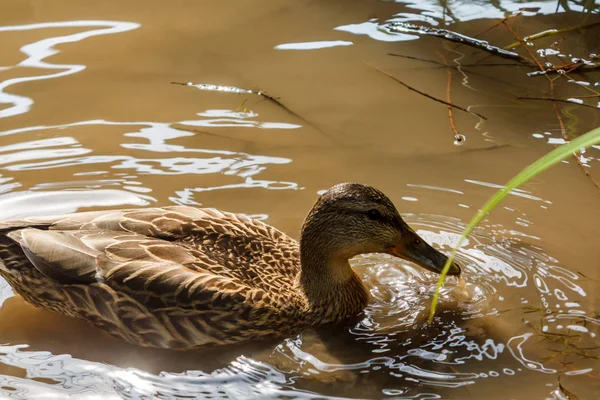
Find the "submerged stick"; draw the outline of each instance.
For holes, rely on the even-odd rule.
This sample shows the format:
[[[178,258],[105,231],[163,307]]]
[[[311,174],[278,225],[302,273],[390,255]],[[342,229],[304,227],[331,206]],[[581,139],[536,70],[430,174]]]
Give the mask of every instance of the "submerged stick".
[[[597,107],[583,103],[580,103],[566,99],[545,98],[543,97],[534,97],[518,96],[517,99],[522,100],[528,100],[547,101],[558,102],[571,104],[578,105],[591,108],[598,110],[600,110],[600,106]]]
[[[510,192],[552,166],[560,162],[571,155],[575,151],[595,145],[600,143],[600,128],[596,128],[566,144],[559,146],[524,169],[516,176],[511,179],[505,186],[494,194],[475,215],[463,232],[455,247],[453,248],[449,257],[440,275],[432,301],[428,322],[432,323],[439,298],[441,288],[458,250],[461,245],[474,229]]]
[[[387,53],[388,55],[398,57],[420,61],[435,64],[440,66],[440,67],[456,69],[464,67],[486,67],[509,66],[509,67],[516,66],[522,66],[522,64],[512,63],[478,63],[466,64],[448,65],[434,60],[424,59],[412,56],[394,53]]]
[[[398,32],[427,35],[438,37],[447,40],[471,46],[500,57],[509,59],[516,60],[522,63],[529,64],[528,60],[521,57],[518,53],[503,49],[499,47],[491,45],[486,41],[473,38],[453,31],[422,26],[400,22],[396,22],[388,25],[388,30],[394,32]]]
[[[458,106],[437,98],[408,85],[402,81],[390,74],[370,64],[366,63],[366,64],[404,86],[404,87],[421,95],[435,101],[457,109],[468,113],[476,116],[485,120],[488,118],[482,115],[476,112],[471,111],[465,108]]]

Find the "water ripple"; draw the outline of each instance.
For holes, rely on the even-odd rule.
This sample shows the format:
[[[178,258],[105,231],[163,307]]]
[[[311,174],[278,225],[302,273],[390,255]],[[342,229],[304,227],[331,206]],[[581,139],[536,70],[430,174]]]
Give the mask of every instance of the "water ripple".
[[[62,71],[40,76],[29,76],[10,79],[0,82],[0,104],[12,104],[9,108],[0,110],[0,118],[6,118],[28,112],[34,102],[31,98],[12,94],[4,92],[7,88],[15,84],[55,78],[75,74],[84,70],[87,66],[83,65],[55,64],[48,63],[43,60],[60,52],[54,47],[61,44],[78,42],[94,36],[119,33],[137,29],[141,25],[131,22],[103,21],[89,21],[82,20],[78,21],[52,22],[10,26],[0,26],[0,32],[23,31],[56,28],[102,27],[104,28],[62,36],[47,38],[21,47],[21,52],[25,54],[28,58],[9,68],[26,67],[37,68]]]

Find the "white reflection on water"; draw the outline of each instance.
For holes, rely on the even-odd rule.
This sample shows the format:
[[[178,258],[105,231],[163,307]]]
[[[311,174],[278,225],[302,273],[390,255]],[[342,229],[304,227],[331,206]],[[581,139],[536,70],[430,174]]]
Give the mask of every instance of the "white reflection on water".
[[[292,161],[287,158],[258,155],[225,150],[215,150],[171,144],[171,140],[198,135],[193,132],[174,128],[171,123],[145,121],[125,122],[91,120],[58,125],[26,127],[0,132],[0,136],[18,135],[29,132],[52,131],[99,125],[118,127],[140,127],[135,131],[123,132],[122,136],[143,139],[142,143],[121,143],[120,146],[126,149],[151,153],[168,154],[168,157],[142,157],[129,154],[93,154],[93,150],[85,148],[74,138],[68,136],[22,142],[0,147],[1,164],[4,170],[16,172],[77,166],[108,164],[111,170],[128,170],[144,175],[218,174],[241,178],[241,182],[176,190],[176,196],[171,196],[170,200],[179,204],[198,204],[193,199],[194,193],[213,190],[241,188],[297,189],[298,185],[294,182],[255,179],[257,175],[264,171],[269,164],[287,164]],[[279,130],[297,128],[299,125],[258,121],[259,114],[252,112],[236,112],[229,110],[209,110],[198,113],[199,119],[182,121],[176,124],[190,126],[228,126]],[[44,183],[34,186],[35,190],[53,187],[85,187],[96,190],[102,187],[120,185],[129,192],[148,193],[153,190],[135,181],[136,175],[128,178]],[[20,185],[5,177],[0,183],[0,192],[9,192]],[[108,175],[108,171],[91,171],[83,175]]]
[[[254,127],[264,129],[297,129],[301,127],[300,125],[287,123],[261,122],[249,119],[257,116],[258,114],[251,112],[236,112],[229,110],[208,110],[197,115],[208,118],[205,119],[188,121],[181,121],[181,124],[192,126],[213,127]]]
[[[516,336],[511,338],[507,344],[507,347],[512,354],[522,365],[528,369],[537,371],[548,374],[558,372],[554,369],[544,367],[542,363],[535,361],[529,359],[525,357],[523,346],[527,340],[531,338],[534,335],[531,333],[525,333],[525,334]]]
[[[512,0],[503,0],[491,2],[486,0],[466,1],[454,1],[441,3],[435,0],[395,0],[395,2],[406,4],[409,8],[417,10],[424,16],[437,19],[441,19],[445,17],[447,21],[467,21],[479,19],[501,19],[506,17],[508,13],[516,12],[523,9],[522,14],[526,16],[555,14],[557,12],[565,12],[564,8],[557,6],[556,1],[529,1],[525,2]],[[569,7],[572,11],[585,12],[585,3],[569,2]]]
[[[411,0],[395,0],[395,2],[404,4],[410,9],[415,10],[415,13],[398,13],[393,17],[384,21],[375,18],[368,21],[335,27],[335,30],[347,32],[357,35],[366,35],[375,40],[387,42],[404,41],[418,39],[420,36],[399,32],[390,32],[387,28],[388,24],[401,22],[437,27],[442,19],[449,22],[466,21],[484,19],[503,19],[510,13],[518,11],[525,7],[526,9],[522,11],[522,15],[529,16],[540,14],[552,14],[566,11],[561,7],[557,7],[555,1],[522,2],[509,0],[494,2],[490,5],[490,1],[463,1],[441,2],[434,0],[419,1]],[[569,6],[572,11],[585,12],[585,3],[579,4],[569,1]]]
[[[521,189],[516,188],[509,192],[510,195],[512,195],[529,199],[543,202],[547,204],[552,204],[552,202],[548,200],[545,200],[536,196],[532,195],[528,191]],[[469,179],[465,179],[464,181],[470,183],[482,186],[494,188],[499,189],[504,189],[506,186],[496,184]]]
[[[208,373],[197,371],[187,371],[181,374],[164,372],[157,375],[130,368],[121,368],[101,363],[82,360],[66,355],[54,355],[48,352],[38,351],[27,351],[25,345],[17,346],[0,346],[0,361],[5,364],[25,369],[29,380],[0,374],[0,394],[13,399],[86,399],[118,399],[145,400],[158,398],[168,400],[197,398],[230,399],[259,399],[281,397],[292,399],[307,399],[314,398],[313,394],[287,387],[293,383],[281,372],[269,365],[241,355],[227,367]]]
[[[77,73],[85,69],[85,65],[56,64],[48,63],[42,60],[60,52],[54,47],[61,44],[77,42],[94,36],[119,33],[129,31],[137,28],[141,25],[132,22],[100,21],[90,20],[92,21],[76,21],[54,22],[9,26],[0,26],[0,32],[24,31],[55,28],[105,27],[103,28],[62,36],[47,38],[21,47],[20,51],[28,57],[13,67],[28,67],[62,71],[46,75],[19,77],[5,80],[0,83],[0,104],[12,104],[9,108],[0,110],[0,118],[10,117],[28,112],[34,101],[30,98],[4,92],[8,87],[20,83],[56,78]]]
[[[318,41],[308,42],[290,43],[280,44],[275,46],[274,49],[279,50],[309,50],[329,48],[334,47],[345,46],[349,46],[353,45],[353,42],[345,41],[341,41]]]
[[[375,20],[371,20],[366,22],[341,26],[334,28],[338,31],[348,32],[357,35],[366,35],[375,40],[390,42],[413,40],[420,38],[416,35],[412,35],[404,33],[396,33],[392,34],[383,29],[384,25],[380,24]]]

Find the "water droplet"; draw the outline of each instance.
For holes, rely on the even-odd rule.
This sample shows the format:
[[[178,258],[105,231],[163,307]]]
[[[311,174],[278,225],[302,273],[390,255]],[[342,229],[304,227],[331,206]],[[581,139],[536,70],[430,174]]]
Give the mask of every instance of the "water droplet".
[[[565,71],[562,69],[560,69],[556,71],[559,75],[561,75],[565,74]]]
[[[598,56],[594,53],[592,53],[588,56],[591,58],[594,58]]]
[[[532,46],[535,45],[531,42],[526,42],[526,45],[528,46]]]
[[[455,139],[453,143],[458,146],[459,146],[463,145],[466,140],[466,138],[464,135],[460,134],[456,135],[455,134],[454,139]]]
[[[553,64],[549,62],[545,62],[547,63],[544,63],[544,66],[547,68],[552,68],[553,66]]]

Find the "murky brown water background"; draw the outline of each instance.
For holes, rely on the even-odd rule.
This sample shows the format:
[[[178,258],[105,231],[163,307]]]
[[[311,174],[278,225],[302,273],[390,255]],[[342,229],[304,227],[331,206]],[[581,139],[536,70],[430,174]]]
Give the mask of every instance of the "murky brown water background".
[[[383,70],[424,92],[446,98],[447,70],[439,65],[387,55],[393,53],[440,61],[441,53],[451,65],[507,61],[435,38],[386,33],[380,26],[390,21],[421,22],[476,36],[510,12],[527,8],[513,23],[522,35],[597,21],[599,15],[582,12],[581,2],[569,2],[570,12],[552,2],[449,2],[446,10],[438,2],[322,1],[81,2],[77,1],[3,0],[0,6],[0,215],[1,219],[99,208],[183,204],[204,206],[253,215],[296,237],[303,219],[320,191],[342,181],[360,181],[384,190],[415,229],[437,247],[449,251],[467,221],[500,184],[561,141],[560,128],[550,102],[517,100],[517,96],[549,96],[545,77],[527,77],[528,67],[471,67],[452,71],[451,101],[487,116],[485,120],[454,110],[455,124],[468,140],[461,146],[454,145],[446,107],[407,89],[379,71]],[[557,380],[582,399],[600,398],[599,339],[600,195],[571,158],[514,193],[464,245],[460,254],[473,299],[455,300],[456,282],[449,280],[435,328],[423,324],[437,276],[381,255],[358,258],[354,265],[370,287],[373,299],[360,324],[327,332],[307,332],[272,343],[259,343],[182,353],[144,349],[125,344],[79,321],[34,309],[15,297],[4,280],[0,284],[0,396],[20,399],[349,398],[441,399],[477,398],[498,399],[561,398]],[[565,55],[582,56],[600,52],[600,29],[590,29],[579,35],[540,40],[531,50],[551,48],[554,41]],[[569,134],[575,136],[600,125],[599,110],[561,103],[560,110]],[[600,76],[594,72],[557,80],[557,98],[580,97],[600,90]],[[232,86],[269,93],[293,112],[253,94],[233,94],[172,85],[172,81]],[[502,47],[515,39],[502,25],[483,36]],[[597,178],[599,148],[588,150],[583,161]],[[598,106],[598,98],[584,99],[587,104]]]

